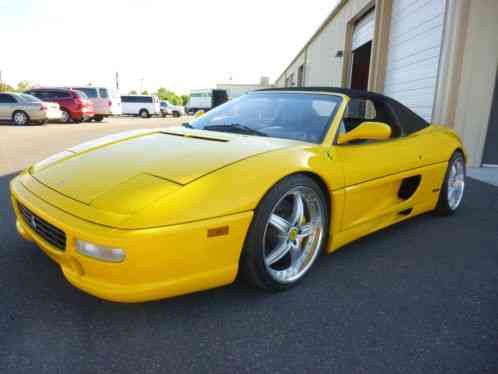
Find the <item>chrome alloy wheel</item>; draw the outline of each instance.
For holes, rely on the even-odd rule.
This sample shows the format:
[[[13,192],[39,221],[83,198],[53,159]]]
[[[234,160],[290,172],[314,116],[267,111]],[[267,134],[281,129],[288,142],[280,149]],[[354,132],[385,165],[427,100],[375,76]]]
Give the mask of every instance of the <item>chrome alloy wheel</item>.
[[[269,273],[275,281],[283,283],[294,282],[303,276],[314,262],[320,250],[324,235],[325,213],[322,208],[317,192],[310,188],[302,186],[294,188],[286,193],[275,205],[268,219],[263,238],[265,265]]]
[[[449,172],[447,194],[449,208],[456,211],[461,202],[464,194],[465,184],[465,166],[464,161],[462,157],[457,157],[454,161],[450,168]]]
[[[28,119],[27,115],[23,112],[16,112],[13,119],[15,124],[19,126],[23,126],[27,124],[28,120]]]

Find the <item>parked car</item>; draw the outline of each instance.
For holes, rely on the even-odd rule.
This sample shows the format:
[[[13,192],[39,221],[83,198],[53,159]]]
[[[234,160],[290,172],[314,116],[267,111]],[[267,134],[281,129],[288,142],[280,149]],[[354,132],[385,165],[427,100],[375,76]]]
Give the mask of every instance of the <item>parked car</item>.
[[[143,118],[149,118],[154,115],[161,115],[160,102],[159,98],[154,95],[129,95],[125,96],[121,96],[122,108],[122,113],[126,115],[132,115],[139,116]]]
[[[43,101],[48,102],[53,102],[59,104],[62,114],[62,122],[68,123],[70,122],[79,123],[88,119],[93,118],[95,114],[92,103],[83,92],[70,89],[58,88],[37,88],[26,91],[25,93],[34,96]]]
[[[0,93],[0,120],[8,120],[19,126],[31,124],[44,124],[50,120],[60,120],[62,117],[62,113],[58,104],[54,103],[46,103],[33,96],[22,93],[17,93],[7,92],[5,93]]]
[[[165,101],[161,101],[160,104],[161,117],[165,117],[169,115],[173,115],[172,109],[169,107],[167,102]]]
[[[161,100],[160,105],[161,113],[162,117],[166,117],[167,115],[171,115],[175,117],[179,117],[184,115],[186,114],[185,109],[183,106],[174,105],[170,103],[170,102],[166,100]]]
[[[101,122],[105,118],[115,115],[122,115],[121,99],[119,95],[113,90],[108,89],[104,87],[72,86],[71,88],[75,90],[80,91],[86,94],[88,98],[92,103],[94,108],[95,114],[92,119],[97,122]]]
[[[202,110],[206,112],[228,101],[228,95],[226,90],[220,89],[202,89],[200,90],[192,90],[191,92],[190,99],[186,106],[186,111],[191,114],[193,114],[200,110]]]
[[[299,88],[252,92],[231,101],[180,127],[136,130],[112,135],[71,148],[36,164],[13,180],[10,185],[19,234],[37,245],[60,265],[64,277],[76,287],[104,299],[126,302],[145,301],[208,289],[233,282],[238,276],[265,290],[280,291],[299,284],[323,253],[330,253],[360,237],[429,211],[444,216],[457,212],[464,196],[466,152],[456,132],[445,126],[433,125],[393,99],[376,93],[331,87]],[[424,235],[423,231],[407,230],[407,234]],[[449,229],[457,219],[445,223]]]

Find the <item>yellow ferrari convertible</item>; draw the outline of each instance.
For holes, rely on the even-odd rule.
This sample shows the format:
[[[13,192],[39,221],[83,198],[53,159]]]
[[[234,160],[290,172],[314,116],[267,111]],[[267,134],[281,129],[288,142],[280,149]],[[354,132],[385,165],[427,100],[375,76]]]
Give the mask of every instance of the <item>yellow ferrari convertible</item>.
[[[17,217],[17,230],[22,237],[35,243],[58,264],[67,280],[75,286],[100,298],[123,302],[136,302],[163,298],[229,284],[240,274],[250,283],[266,290],[282,290],[296,285],[310,270],[322,252],[329,253],[364,235],[425,212],[450,215],[458,209],[464,195],[466,154],[458,136],[449,128],[430,124],[393,99],[370,92],[318,87],[314,88],[276,89],[253,92],[231,101],[180,127],[125,132],[76,146],[31,166],[11,182],[12,203]]]

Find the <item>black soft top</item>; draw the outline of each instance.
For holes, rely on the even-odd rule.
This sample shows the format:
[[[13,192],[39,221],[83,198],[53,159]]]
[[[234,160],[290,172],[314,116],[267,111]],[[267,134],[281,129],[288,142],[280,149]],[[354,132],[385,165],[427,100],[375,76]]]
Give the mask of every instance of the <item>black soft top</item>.
[[[378,93],[367,91],[334,87],[293,87],[291,88],[272,88],[259,90],[255,92],[277,92],[281,91],[310,92],[320,93],[321,92],[343,94],[353,99],[354,98],[368,99],[373,101],[382,103],[389,107],[399,127],[403,129],[404,135],[407,135],[421,130],[431,125],[430,124],[407,107],[395,100],[391,98]]]

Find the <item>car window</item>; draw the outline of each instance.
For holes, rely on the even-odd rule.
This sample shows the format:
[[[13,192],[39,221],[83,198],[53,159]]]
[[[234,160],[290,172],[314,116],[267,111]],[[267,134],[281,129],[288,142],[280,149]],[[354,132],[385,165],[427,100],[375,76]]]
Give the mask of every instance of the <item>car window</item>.
[[[107,89],[105,88],[99,88],[99,95],[100,97],[105,99],[109,98],[109,94]]]
[[[97,98],[97,90],[96,88],[82,87],[75,87],[74,90],[80,91],[84,93],[88,98]]]
[[[363,122],[368,121],[374,120],[376,116],[375,106],[371,100],[360,98],[354,98],[349,101],[344,113],[339,129],[339,134],[343,134],[348,132],[354,129]]]
[[[8,94],[0,94],[0,103],[16,103],[17,101],[12,95]]]
[[[46,95],[41,91],[27,91],[26,93],[34,96],[42,100],[44,100],[45,97],[46,99]]]
[[[339,127],[339,134],[343,134],[353,130],[362,123],[368,121],[373,121],[382,122],[391,127],[391,138],[396,138],[401,136],[402,132],[397,123],[391,110],[387,104],[381,101],[361,98],[354,98],[349,101]],[[365,140],[355,140],[354,144],[366,142]]]
[[[39,103],[42,101],[36,97],[29,94],[24,93],[19,95],[22,101],[33,103]]]
[[[292,139],[316,143],[322,142],[339,105],[342,100],[339,96],[331,95],[271,92],[249,94],[230,101],[214,109],[191,123],[192,128],[217,131],[226,131],[282,138]]]
[[[72,96],[68,93],[70,92],[59,90],[56,90],[52,91],[47,91],[49,98],[54,99],[66,99],[71,97]]]

